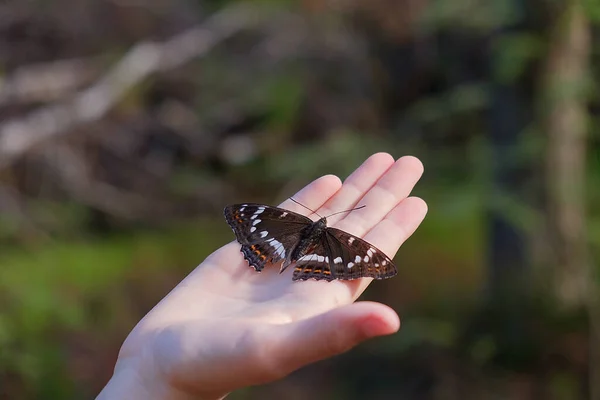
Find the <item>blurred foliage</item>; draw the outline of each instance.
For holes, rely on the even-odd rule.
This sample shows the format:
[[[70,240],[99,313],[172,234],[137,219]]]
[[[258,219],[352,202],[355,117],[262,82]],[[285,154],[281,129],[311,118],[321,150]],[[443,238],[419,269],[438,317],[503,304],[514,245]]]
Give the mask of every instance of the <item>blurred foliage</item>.
[[[506,324],[504,311],[489,306],[490,209],[504,216],[532,248],[545,231],[542,169],[546,141],[535,115],[540,71],[562,1],[372,1],[276,0],[160,1],[62,0],[54,2],[0,2],[0,124],[71,96],[95,82],[135,44],[145,40],[161,41],[207,21],[214,13],[240,3],[271,8],[275,16],[219,42],[212,50],[172,70],[161,70],[136,84],[99,120],[77,126],[30,149],[7,167],[0,164],[0,399],[92,398],[110,377],[119,346],[136,322],[161,298],[212,251],[233,238],[220,213],[225,204],[242,199],[275,204],[320,175],[332,173],[344,178],[372,153],[386,150],[396,157],[411,153],[422,159],[427,169],[414,194],[427,200],[430,214],[398,253],[399,278],[370,287],[363,297],[391,304],[404,319],[401,333],[369,343],[343,356],[301,370],[281,382],[235,392],[230,398],[530,399],[584,398],[587,369],[587,317],[580,312],[562,314],[539,281],[528,287],[528,303],[510,309],[523,326]],[[514,151],[502,164],[523,170],[518,193],[498,190],[493,180],[495,168],[489,118],[490,108],[515,106],[497,99],[499,88],[516,92],[515,98],[527,105],[527,121]],[[594,41],[589,75],[555,95],[559,97],[586,86],[589,128],[587,186],[587,229],[593,264],[600,254],[600,150],[598,138],[598,48]],[[50,62],[99,56],[93,78],[67,73],[77,82],[72,89],[50,74],[43,85],[28,80],[23,93],[5,84],[27,76],[26,67],[37,64],[44,72]],[[587,16],[595,23],[599,22],[600,2],[585,0]],[[530,268],[544,270],[531,256]]]
[[[64,355],[70,345],[67,338],[61,338],[67,331],[88,331],[89,346],[94,346],[102,335],[114,335],[114,330],[131,329],[141,311],[148,311],[154,300],[145,300],[146,296],[164,295],[172,288],[164,284],[174,285],[178,279],[168,276],[181,277],[196,263],[229,239],[229,229],[213,220],[199,219],[192,223],[180,224],[160,232],[138,232],[134,235],[114,235],[107,239],[88,241],[71,240],[67,242],[56,240],[26,249],[4,250],[0,259],[3,267],[0,271],[0,288],[4,305],[0,324],[1,356],[4,367],[23,375],[26,380],[38,383],[29,388],[40,392],[31,394],[36,397],[47,396],[46,390],[55,391],[44,385],[53,385],[54,378],[61,378],[66,385],[67,376],[57,377],[57,367],[68,368],[69,361]],[[58,335],[51,344],[44,340],[49,335]],[[144,294],[148,289],[153,293]]]

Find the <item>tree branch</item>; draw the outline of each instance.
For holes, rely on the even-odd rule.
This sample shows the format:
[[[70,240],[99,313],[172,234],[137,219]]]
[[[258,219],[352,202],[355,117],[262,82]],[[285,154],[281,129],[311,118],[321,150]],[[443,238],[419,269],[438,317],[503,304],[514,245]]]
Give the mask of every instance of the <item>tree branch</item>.
[[[5,167],[37,144],[49,138],[63,134],[76,125],[97,120],[101,118],[133,87],[152,74],[157,72],[175,68],[195,58],[207,53],[219,43],[238,32],[259,22],[262,15],[258,9],[242,5],[230,7],[216,14],[203,24],[193,28],[165,42],[142,42],[133,47],[104,77],[91,87],[79,93],[68,101],[48,106],[35,111],[22,119],[12,119],[0,125],[0,168]]]

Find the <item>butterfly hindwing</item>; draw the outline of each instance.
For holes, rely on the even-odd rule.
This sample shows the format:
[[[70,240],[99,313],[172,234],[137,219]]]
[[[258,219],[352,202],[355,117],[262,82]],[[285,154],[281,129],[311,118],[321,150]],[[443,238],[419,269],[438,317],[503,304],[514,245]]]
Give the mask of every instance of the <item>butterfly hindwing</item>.
[[[371,277],[375,279],[383,279],[391,277],[397,274],[397,270],[392,260],[383,253],[383,252],[364,240],[341,230],[334,228],[327,228],[326,239],[328,243],[333,265],[333,274],[338,279],[343,279],[347,280],[365,277]]]
[[[309,280],[307,279],[325,280],[330,281],[335,279],[331,269],[330,258],[324,243],[321,240],[317,245],[313,246],[307,250],[307,254],[301,257],[297,260],[293,275],[293,280]]]
[[[252,203],[230,205],[224,209],[225,218],[235,234],[238,241],[242,246],[242,252],[246,260],[257,271],[261,271],[267,263],[277,263],[289,256],[289,250],[299,241],[301,229],[313,222],[309,218],[285,209]]]

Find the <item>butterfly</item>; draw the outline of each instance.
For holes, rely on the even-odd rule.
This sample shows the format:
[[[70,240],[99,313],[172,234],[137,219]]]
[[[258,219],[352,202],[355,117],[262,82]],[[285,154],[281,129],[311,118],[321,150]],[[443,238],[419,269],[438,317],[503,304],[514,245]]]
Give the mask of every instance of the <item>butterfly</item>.
[[[276,264],[281,262],[280,273],[294,263],[293,281],[310,279],[331,281],[336,279],[349,280],[367,277],[378,279],[390,278],[397,274],[397,269],[391,259],[374,246],[364,240],[339,229],[328,227],[326,217],[314,221],[307,217],[289,210],[256,203],[228,205],[224,210],[225,219],[232,229],[241,247],[241,251],[245,259],[258,273],[268,264]]]

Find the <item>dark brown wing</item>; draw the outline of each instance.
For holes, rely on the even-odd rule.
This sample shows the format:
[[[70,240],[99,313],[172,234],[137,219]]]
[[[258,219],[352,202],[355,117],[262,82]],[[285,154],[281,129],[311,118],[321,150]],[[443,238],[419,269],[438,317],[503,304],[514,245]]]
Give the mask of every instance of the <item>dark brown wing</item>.
[[[267,263],[276,263],[287,258],[300,239],[300,233],[302,228],[313,222],[307,217],[288,210],[255,203],[246,203],[227,206],[224,210],[224,215],[235,235],[238,242],[242,245],[241,250],[248,263],[257,271],[261,271]]]
[[[392,277],[397,274],[397,269],[392,260],[383,253],[383,252],[364,240],[341,230],[334,228],[327,228],[325,233],[329,254],[331,268],[333,276],[337,279],[348,280],[366,277],[371,277],[377,279],[384,279]]]
[[[331,281],[335,279],[330,267],[331,263],[331,257],[327,249],[324,239],[316,245],[307,250],[307,254],[299,258],[296,263],[292,279],[295,281],[300,280],[306,280],[311,279]]]

